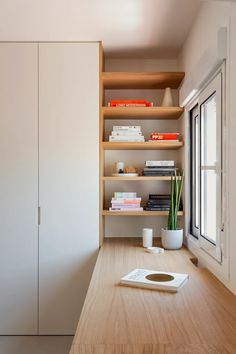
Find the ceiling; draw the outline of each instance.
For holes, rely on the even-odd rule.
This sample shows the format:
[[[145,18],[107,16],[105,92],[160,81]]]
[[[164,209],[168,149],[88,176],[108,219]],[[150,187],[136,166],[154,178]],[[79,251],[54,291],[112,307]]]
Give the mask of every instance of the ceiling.
[[[66,40],[87,41],[93,41],[102,40],[106,57],[119,58],[174,58],[182,46],[201,4],[201,0],[4,0],[0,0],[0,40],[29,41],[62,41]]]

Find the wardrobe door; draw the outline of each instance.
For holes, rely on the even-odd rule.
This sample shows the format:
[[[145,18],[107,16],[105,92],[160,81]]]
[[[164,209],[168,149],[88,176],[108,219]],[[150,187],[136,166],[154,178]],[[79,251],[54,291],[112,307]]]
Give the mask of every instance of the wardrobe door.
[[[38,86],[38,60],[38,44],[14,43],[0,43],[0,176],[0,335],[10,335],[37,334],[38,256],[38,235],[37,216],[38,194]]]
[[[41,209],[41,222],[39,234],[39,334],[74,334],[86,293],[96,258],[99,242],[99,124],[99,43],[42,43],[39,47],[39,147],[39,201]]]

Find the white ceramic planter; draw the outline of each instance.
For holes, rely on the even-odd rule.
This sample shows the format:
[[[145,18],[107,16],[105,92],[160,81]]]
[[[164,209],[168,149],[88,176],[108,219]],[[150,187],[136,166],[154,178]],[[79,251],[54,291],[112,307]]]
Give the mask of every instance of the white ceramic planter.
[[[162,244],[165,249],[174,250],[179,249],[182,247],[183,241],[183,229],[171,230],[166,229],[162,228],[161,232]]]

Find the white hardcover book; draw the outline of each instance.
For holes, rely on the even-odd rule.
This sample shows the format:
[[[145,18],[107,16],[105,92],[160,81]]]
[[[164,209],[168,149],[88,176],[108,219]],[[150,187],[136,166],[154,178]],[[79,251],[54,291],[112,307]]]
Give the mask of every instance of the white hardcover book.
[[[144,137],[142,136],[109,136],[109,141],[112,142],[144,142]]]
[[[135,198],[137,197],[137,193],[135,192],[115,192],[114,195],[115,198]]]
[[[151,160],[150,161],[146,161],[145,163],[146,167],[161,167],[163,166],[174,167],[175,164],[173,160],[161,160],[157,161]]]
[[[121,130],[123,131],[112,131],[111,135],[114,136],[141,136],[142,134],[143,133],[135,131],[131,131],[127,130],[125,131]]]
[[[187,282],[189,278],[188,274],[175,273],[169,272],[165,272],[153,270],[141,269],[136,269],[120,279],[120,284],[136,287],[152,289],[172,292],[176,292]]]
[[[127,130],[127,131],[131,130],[129,131],[135,131],[140,132],[141,130],[141,126],[113,126],[113,131]]]

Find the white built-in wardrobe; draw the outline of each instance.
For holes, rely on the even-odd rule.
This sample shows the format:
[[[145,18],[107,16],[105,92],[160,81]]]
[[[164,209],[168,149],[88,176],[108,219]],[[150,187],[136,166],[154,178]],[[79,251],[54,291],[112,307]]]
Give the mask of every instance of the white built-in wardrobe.
[[[99,43],[0,43],[0,335],[65,335],[74,333],[96,258],[99,242],[99,68]]]

